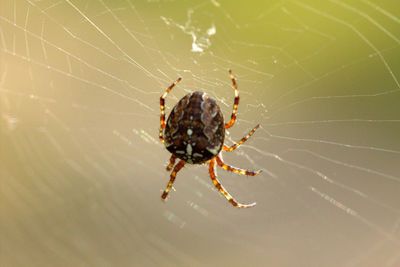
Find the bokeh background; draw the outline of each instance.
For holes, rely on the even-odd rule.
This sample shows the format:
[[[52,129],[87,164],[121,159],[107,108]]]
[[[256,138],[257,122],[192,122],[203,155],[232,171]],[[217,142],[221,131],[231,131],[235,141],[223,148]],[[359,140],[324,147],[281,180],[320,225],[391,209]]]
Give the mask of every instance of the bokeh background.
[[[400,6],[397,0],[321,1],[155,1],[0,0],[0,57],[1,173],[0,265],[5,266],[379,266],[400,266]],[[241,176],[218,169],[218,175],[222,183],[240,203],[258,202],[255,208],[241,210],[231,206],[213,187],[206,166],[187,166],[180,172],[167,202],[162,203],[160,196],[170,177],[165,169],[170,155],[158,139],[159,115],[159,96],[179,76],[184,78],[167,98],[167,112],[186,93],[196,90],[205,91],[217,99],[226,117],[230,116],[234,95],[227,69],[233,69],[241,95],[237,124],[227,132],[226,143],[231,144],[241,138],[259,122],[262,126],[249,141],[233,152],[223,153],[225,161],[235,166],[252,170],[262,168],[265,172],[255,177]]]

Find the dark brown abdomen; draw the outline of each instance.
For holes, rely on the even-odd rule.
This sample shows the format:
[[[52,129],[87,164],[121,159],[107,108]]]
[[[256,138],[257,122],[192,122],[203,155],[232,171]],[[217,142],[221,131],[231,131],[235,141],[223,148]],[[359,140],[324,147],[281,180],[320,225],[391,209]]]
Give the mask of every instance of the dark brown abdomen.
[[[225,132],[223,115],[220,108],[211,96],[203,92],[196,91],[183,97],[175,106],[168,117],[166,127],[164,134],[166,148],[177,157],[191,164],[200,164],[215,157],[220,151],[224,142]]]

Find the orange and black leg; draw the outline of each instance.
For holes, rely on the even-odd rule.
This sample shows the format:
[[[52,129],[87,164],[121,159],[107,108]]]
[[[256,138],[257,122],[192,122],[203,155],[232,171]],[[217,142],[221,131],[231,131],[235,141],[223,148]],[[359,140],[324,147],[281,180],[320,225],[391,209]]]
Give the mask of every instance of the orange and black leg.
[[[165,99],[168,94],[172,89],[182,78],[178,78],[172,85],[168,87],[166,91],[160,98],[160,105],[161,113],[160,120],[160,124],[159,139],[164,143],[163,133],[163,129],[166,127],[165,120]]]
[[[173,169],[173,170],[170,176],[170,180],[168,184],[161,197],[163,201],[164,200],[165,200],[168,194],[168,193],[172,186],[174,182],[176,175],[182,168],[185,164],[186,162],[182,160],[178,162]]]
[[[260,126],[259,124],[251,130],[248,135],[243,138],[237,143],[229,147],[225,145],[223,145],[223,148],[224,150],[229,152],[234,150],[239,146],[249,139]]]
[[[234,89],[235,95],[233,110],[232,112],[231,119],[228,123],[225,124],[225,128],[229,128],[233,126],[235,122],[236,118],[236,113],[239,102],[239,91],[238,91],[236,82],[231,70],[229,70],[230,77],[231,77]]]
[[[175,164],[176,156],[172,154],[170,160],[170,162],[166,169],[168,171],[170,171],[174,165]]]
[[[233,206],[241,208],[247,208],[252,207],[256,205],[256,203],[248,204],[241,204],[239,203],[235,200],[233,198],[225,189],[220,183],[217,178],[216,173],[215,163],[215,159],[211,159],[209,163],[209,173],[213,183],[215,187],[219,190],[221,194],[225,196],[225,197]]]
[[[220,157],[218,156],[215,158],[218,165],[222,168],[228,171],[233,172],[244,175],[254,176],[257,175],[262,172],[262,170],[254,171],[256,172],[249,171],[242,169],[230,166],[224,163]]]

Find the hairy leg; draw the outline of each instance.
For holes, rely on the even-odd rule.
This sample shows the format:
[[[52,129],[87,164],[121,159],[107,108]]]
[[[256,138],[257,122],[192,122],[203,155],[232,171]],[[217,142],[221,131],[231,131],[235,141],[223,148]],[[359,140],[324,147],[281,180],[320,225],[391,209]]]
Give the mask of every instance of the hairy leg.
[[[185,164],[186,162],[182,160],[181,161],[180,160],[176,166],[174,167],[172,172],[170,176],[170,180],[168,184],[161,197],[163,201],[164,200],[165,200],[168,194],[168,193],[172,186],[174,182],[176,175],[182,168]]]
[[[210,176],[215,187],[219,190],[221,194],[225,196],[225,197],[233,206],[241,208],[247,208],[252,207],[256,205],[256,203],[248,204],[249,205],[239,203],[235,200],[233,198],[225,189],[220,183],[218,179],[217,180],[215,165],[215,159],[212,159],[209,163],[209,170]]]

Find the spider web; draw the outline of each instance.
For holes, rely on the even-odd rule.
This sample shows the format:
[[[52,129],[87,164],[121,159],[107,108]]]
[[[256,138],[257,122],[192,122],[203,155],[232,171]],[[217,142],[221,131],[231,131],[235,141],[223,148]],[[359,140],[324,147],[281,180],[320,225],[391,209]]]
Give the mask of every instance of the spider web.
[[[400,9],[396,1],[258,1],[235,3],[231,1],[48,1],[0,1],[0,98],[2,156],[1,165],[1,263],[13,266],[98,265],[240,265],[261,264],[287,266],[400,266],[400,107]],[[165,169],[170,155],[157,138],[159,123],[159,98],[167,87],[180,75],[184,78],[166,99],[167,111],[185,94],[195,90],[206,91],[218,100],[226,118],[230,116],[234,95],[228,69],[233,69],[241,96],[236,125],[227,132],[226,143],[230,145],[241,138],[259,122],[262,126],[249,140],[233,152],[223,154],[225,163],[251,170],[263,168],[263,174],[248,178],[218,169],[219,178],[226,189],[241,203],[258,202],[255,208],[243,210],[233,208],[212,185],[206,166],[186,166],[178,175],[168,201],[163,205],[160,196],[170,177]]]

